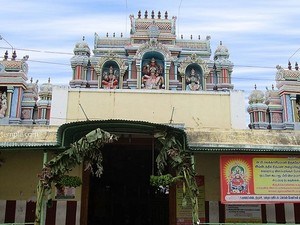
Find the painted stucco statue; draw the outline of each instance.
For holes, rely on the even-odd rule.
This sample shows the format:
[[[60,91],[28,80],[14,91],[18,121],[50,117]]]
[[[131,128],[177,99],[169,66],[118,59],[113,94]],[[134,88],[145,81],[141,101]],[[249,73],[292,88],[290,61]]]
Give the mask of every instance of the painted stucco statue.
[[[196,72],[194,68],[192,68],[189,76],[187,76],[186,81],[187,85],[186,86],[186,90],[193,91],[197,91],[202,89],[202,87],[200,83],[200,78],[198,74]]]
[[[149,64],[145,65],[143,68],[142,73],[143,71],[142,82],[142,88],[145,89],[163,89],[164,87],[164,79],[162,75],[163,70],[162,66],[161,66],[157,64],[155,59],[153,58],[152,58]]]
[[[299,100],[296,104],[296,108],[298,120],[300,123],[300,102]]]
[[[108,72],[106,70],[103,74],[103,78],[102,83],[104,89],[116,89],[118,85],[118,80],[116,74],[117,71],[114,70],[112,66],[110,66]]]
[[[0,118],[1,118],[5,117],[5,113],[7,109],[7,99],[5,91],[4,93],[2,93],[0,91],[0,108],[1,106],[0,111]]]

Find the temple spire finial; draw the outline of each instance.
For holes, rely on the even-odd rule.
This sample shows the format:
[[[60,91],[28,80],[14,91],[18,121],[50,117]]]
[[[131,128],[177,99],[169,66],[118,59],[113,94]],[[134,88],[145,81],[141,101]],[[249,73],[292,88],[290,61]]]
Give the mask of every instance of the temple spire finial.
[[[8,58],[8,52],[7,49],[4,55],[4,60],[7,60]]]
[[[15,60],[17,56],[15,49],[12,55],[12,59],[10,60]]]
[[[151,18],[154,19],[154,10],[152,10],[151,14]]]

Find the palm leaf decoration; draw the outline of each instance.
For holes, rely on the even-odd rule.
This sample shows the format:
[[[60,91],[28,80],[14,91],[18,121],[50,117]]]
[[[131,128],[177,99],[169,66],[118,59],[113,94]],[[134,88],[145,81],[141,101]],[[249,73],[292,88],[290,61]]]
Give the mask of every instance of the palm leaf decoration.
[[[102,156],[101,149],[105,144],[110,143],[117,140],[117,136],[111,134],[98,128],[97,128],[86,135],[76,142],[71,145],[69,149],[61,153],[51,160],[45,164],[41,174],[39,176],[40,179],[38,184],[37,191],[37,197],[36,214],[35,225],[40,225],[41,221],[41,214],[42,206],[44,199],[51,200],[51,189],[52,183],[58,183],[63,176],[63,175],[71,170],[77,165],[79,165],[85,161],[85,169],[90,169],[92,173],[98,177],[100,177],[103,171],[102,162]],[[95,170],[91,165],[96,165]]]
[[[162,146],[156,160],[157,167],[159,176],[163,177],[167,175],[163,175],[167,165],[170,164],[172,168],[176,171],[176,176],[172,178],[173,183],[180,179],[183,183],[183,206],[187,204],[188,198],[192,204],[192,218],[194,224],[199,224],[198,205],[198,198],[199,192],[197,184],[195,178],[195,174],[192,163],[191,156],[190,152],[185,151],[184,147],[179,140],[179,138],[176,138],[174,134],[166,132],[157,132],[154,136]]]

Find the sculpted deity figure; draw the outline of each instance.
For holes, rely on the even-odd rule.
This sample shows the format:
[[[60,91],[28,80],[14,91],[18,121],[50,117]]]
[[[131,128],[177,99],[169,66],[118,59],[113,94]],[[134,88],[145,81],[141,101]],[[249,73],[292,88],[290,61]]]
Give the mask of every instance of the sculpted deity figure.
[[[5,113],[7,109],[7,99],[6,94],[7,93],[3,92],[4,93],[0,92],[0,118],[1,118],[5,117]]]
[[[298,122],[300,122],[300,101],[297,101],[296,104],[296,108],[297,112]]]
[[[187,85],[186,86],[186,90],[193,91],[197,91],[202,89],[202,87],[200,83],[200,78],[198,74],[196,72],[194,68],[192,68],[189,76],[187,76],[186,81]]]
[[[116,75],[116,71],[114,70],[112,66],[110,66],[108,72],[106,70],[103,74],[103,78],[102,83],[104,89],[116,89],[118,85],[118,80]]]
[[[163,89],[164,87],[164,79],[162,75],[163,70],[162,66],[158,65],[155,59],[153,58],[152,58],[149,64],[148,64],[143,67],[142,73],[143,71],[142,82],[142,88],[147,89]]]

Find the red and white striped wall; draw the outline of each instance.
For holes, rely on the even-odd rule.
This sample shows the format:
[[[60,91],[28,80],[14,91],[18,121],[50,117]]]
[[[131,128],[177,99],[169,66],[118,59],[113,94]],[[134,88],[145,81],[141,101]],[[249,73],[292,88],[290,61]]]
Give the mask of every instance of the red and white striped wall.
[[[0,200],[0,223],[27,223],[34,222],[35,214],[35,209],[36,203],[31,201],[19,200]],[[53,201],[52,207],[46,207],[46,225],[80,225],[80,201]]]
[[[36,202],[19,200],[0,200],[0,223],[27,223],[34,222]],[[52,207],[46,208],[46,225],[80,225],[80,201],[53,201]],[[295,204],[291,203],[287,203],[283,204],[277,204],[263,205],[261,206],[262,218],[262,223],[300,223],[300,203]],[[224,205],[217,201],[205,201],[206,211],[205,215],[206,219],[205,223],[225,223],[225,205]]]

